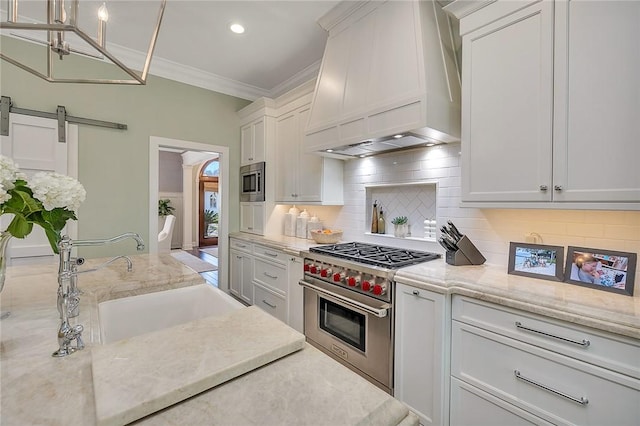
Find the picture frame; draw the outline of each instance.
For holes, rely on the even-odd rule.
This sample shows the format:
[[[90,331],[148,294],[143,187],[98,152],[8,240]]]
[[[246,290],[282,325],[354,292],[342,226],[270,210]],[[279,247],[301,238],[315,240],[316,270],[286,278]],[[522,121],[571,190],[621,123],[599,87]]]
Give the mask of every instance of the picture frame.
[[[633,296],[637,259],[637,254],[633,253],[599,249],[569,246],[566,259],[565,274],[564,282],[630,296]]]
[[[514,242],[510,242],[508,269],[508,274],[519,275],[534,278],[561,282],[564,277],[563,269],[564,263],[564,247],[559,246]]]

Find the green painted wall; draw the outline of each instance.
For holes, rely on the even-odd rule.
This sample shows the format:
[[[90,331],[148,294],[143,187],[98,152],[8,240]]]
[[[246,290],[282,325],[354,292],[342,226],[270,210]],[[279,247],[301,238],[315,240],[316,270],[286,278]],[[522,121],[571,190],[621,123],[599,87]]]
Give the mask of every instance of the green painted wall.
[[[237,170],[239,166],[240,150],[239,120],[236,111],[251,103],[245,100],[153,76],[149,77],[145,86],[137,86],[49,83],[6,62],[0,61],[0,94],[11,98],[16,107],[53,112],[58,105],[64,105],[69,115],[128,124],[126,131],[79,125],[79,179],[87,191],[87,199],[79,209],[79,238],[105,238],[129,231],[138,232],[147,242],[149,238],[148,212],[149,208],[149,136],[157,136],[230,147],[230,171]],[[237,173],[230,173],[230,232],[239,230],[239,206]],[[117,247],[111,246],[83,251],[83,256],[90,257],[132,253],[136,251],[133,244],[118,243]],[[38,48],[31,44],[2,36],[0,43],[3,52],[15,49],[28,56],[38,56]],[[94,60],[81,59],[79,65],[92,72],[106,65]]]

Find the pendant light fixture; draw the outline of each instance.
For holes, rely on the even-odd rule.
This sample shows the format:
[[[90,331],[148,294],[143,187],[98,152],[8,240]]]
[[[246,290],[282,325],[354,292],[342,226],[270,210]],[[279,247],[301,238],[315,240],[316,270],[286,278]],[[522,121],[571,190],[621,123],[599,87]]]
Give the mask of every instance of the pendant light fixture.
[[[107,50],[106,44],[109,15],[106,2],[102,4],[98,10],[96,18],[97,26],[97,33],[95,37],[80,29],[78,21],[78,13],[81,0],[69,0],[67,8],[64,0],[38,0],[46,9],[47,23],[41,23],[21,22],[19,15],[19,0],[7,0],[8,4],[6,21],[0,21],[0,29],[15,30],[20,30],[20,37],[47,45],[46,54],[46,72],[39,71],[31,65],[10,56],[4,52],[0,50],[0,58],[16,66],[49,82],[62,83],[126,84],[133,85],[145,85],[167,0],[159,0],[160,4],[157,21],[150,40],[142,71],[138,72],[129,67]],[[62,78],[54,76],[55,56],[60,61],[72,53],[108,60],[129,76],[129,79],[96,78],[92,77],[84,78],[75,77],[69,78]],[[74,34],[96,51],[90,53],[74,47],[64,37],[70,33]],[[46,30],[47,41],[24,35],[25,33],[40,34]],[[86,23],[82,24],[87,27]]]

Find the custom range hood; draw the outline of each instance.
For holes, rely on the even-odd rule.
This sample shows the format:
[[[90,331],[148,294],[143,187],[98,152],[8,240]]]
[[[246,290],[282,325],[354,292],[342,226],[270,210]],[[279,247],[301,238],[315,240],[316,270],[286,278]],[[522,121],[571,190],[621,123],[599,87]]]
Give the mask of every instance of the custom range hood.
[[[433,144],[456,142],[460,140],[460,78],[458,63],[454,52],[455,38],[450,19],[442,9],[440,2],[431,0],[415,1],[343,1],[318,21],[321,26],[330,32],[316,85],[305,135],[305,151],[341,158],[363,156]]]

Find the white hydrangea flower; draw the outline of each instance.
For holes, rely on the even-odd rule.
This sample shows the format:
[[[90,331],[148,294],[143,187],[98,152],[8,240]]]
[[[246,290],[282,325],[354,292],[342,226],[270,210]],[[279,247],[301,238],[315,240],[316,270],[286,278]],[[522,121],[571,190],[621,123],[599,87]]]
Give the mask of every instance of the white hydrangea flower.
[[[0,155],[0,184],[3,188],[4,193],[5,192],[14,188],[14,184],[16,180],[25,178],[24,174],[18,170],[18,167],[10,158]]]
[[[10,158],[0,155],[0,204],[4,203],[12,197],[7,192],[15,187],[15,181],[19,179],[26,180],[26,175],[18,170],[18,166]]]
[[[11,197],[8,193],[8,189],[5,189],[4,185],[1,182],[0,184],[0,204],[1,204],[9,200]]]
[[[29,187],[32,189],[34,198],[42,202],[46,210],[52,210],[55,208],[65,208],[75,212],[86,197],[86,192],[83,186],[75,179],[65,175],[51,172],[38,172],[29,181]]]

